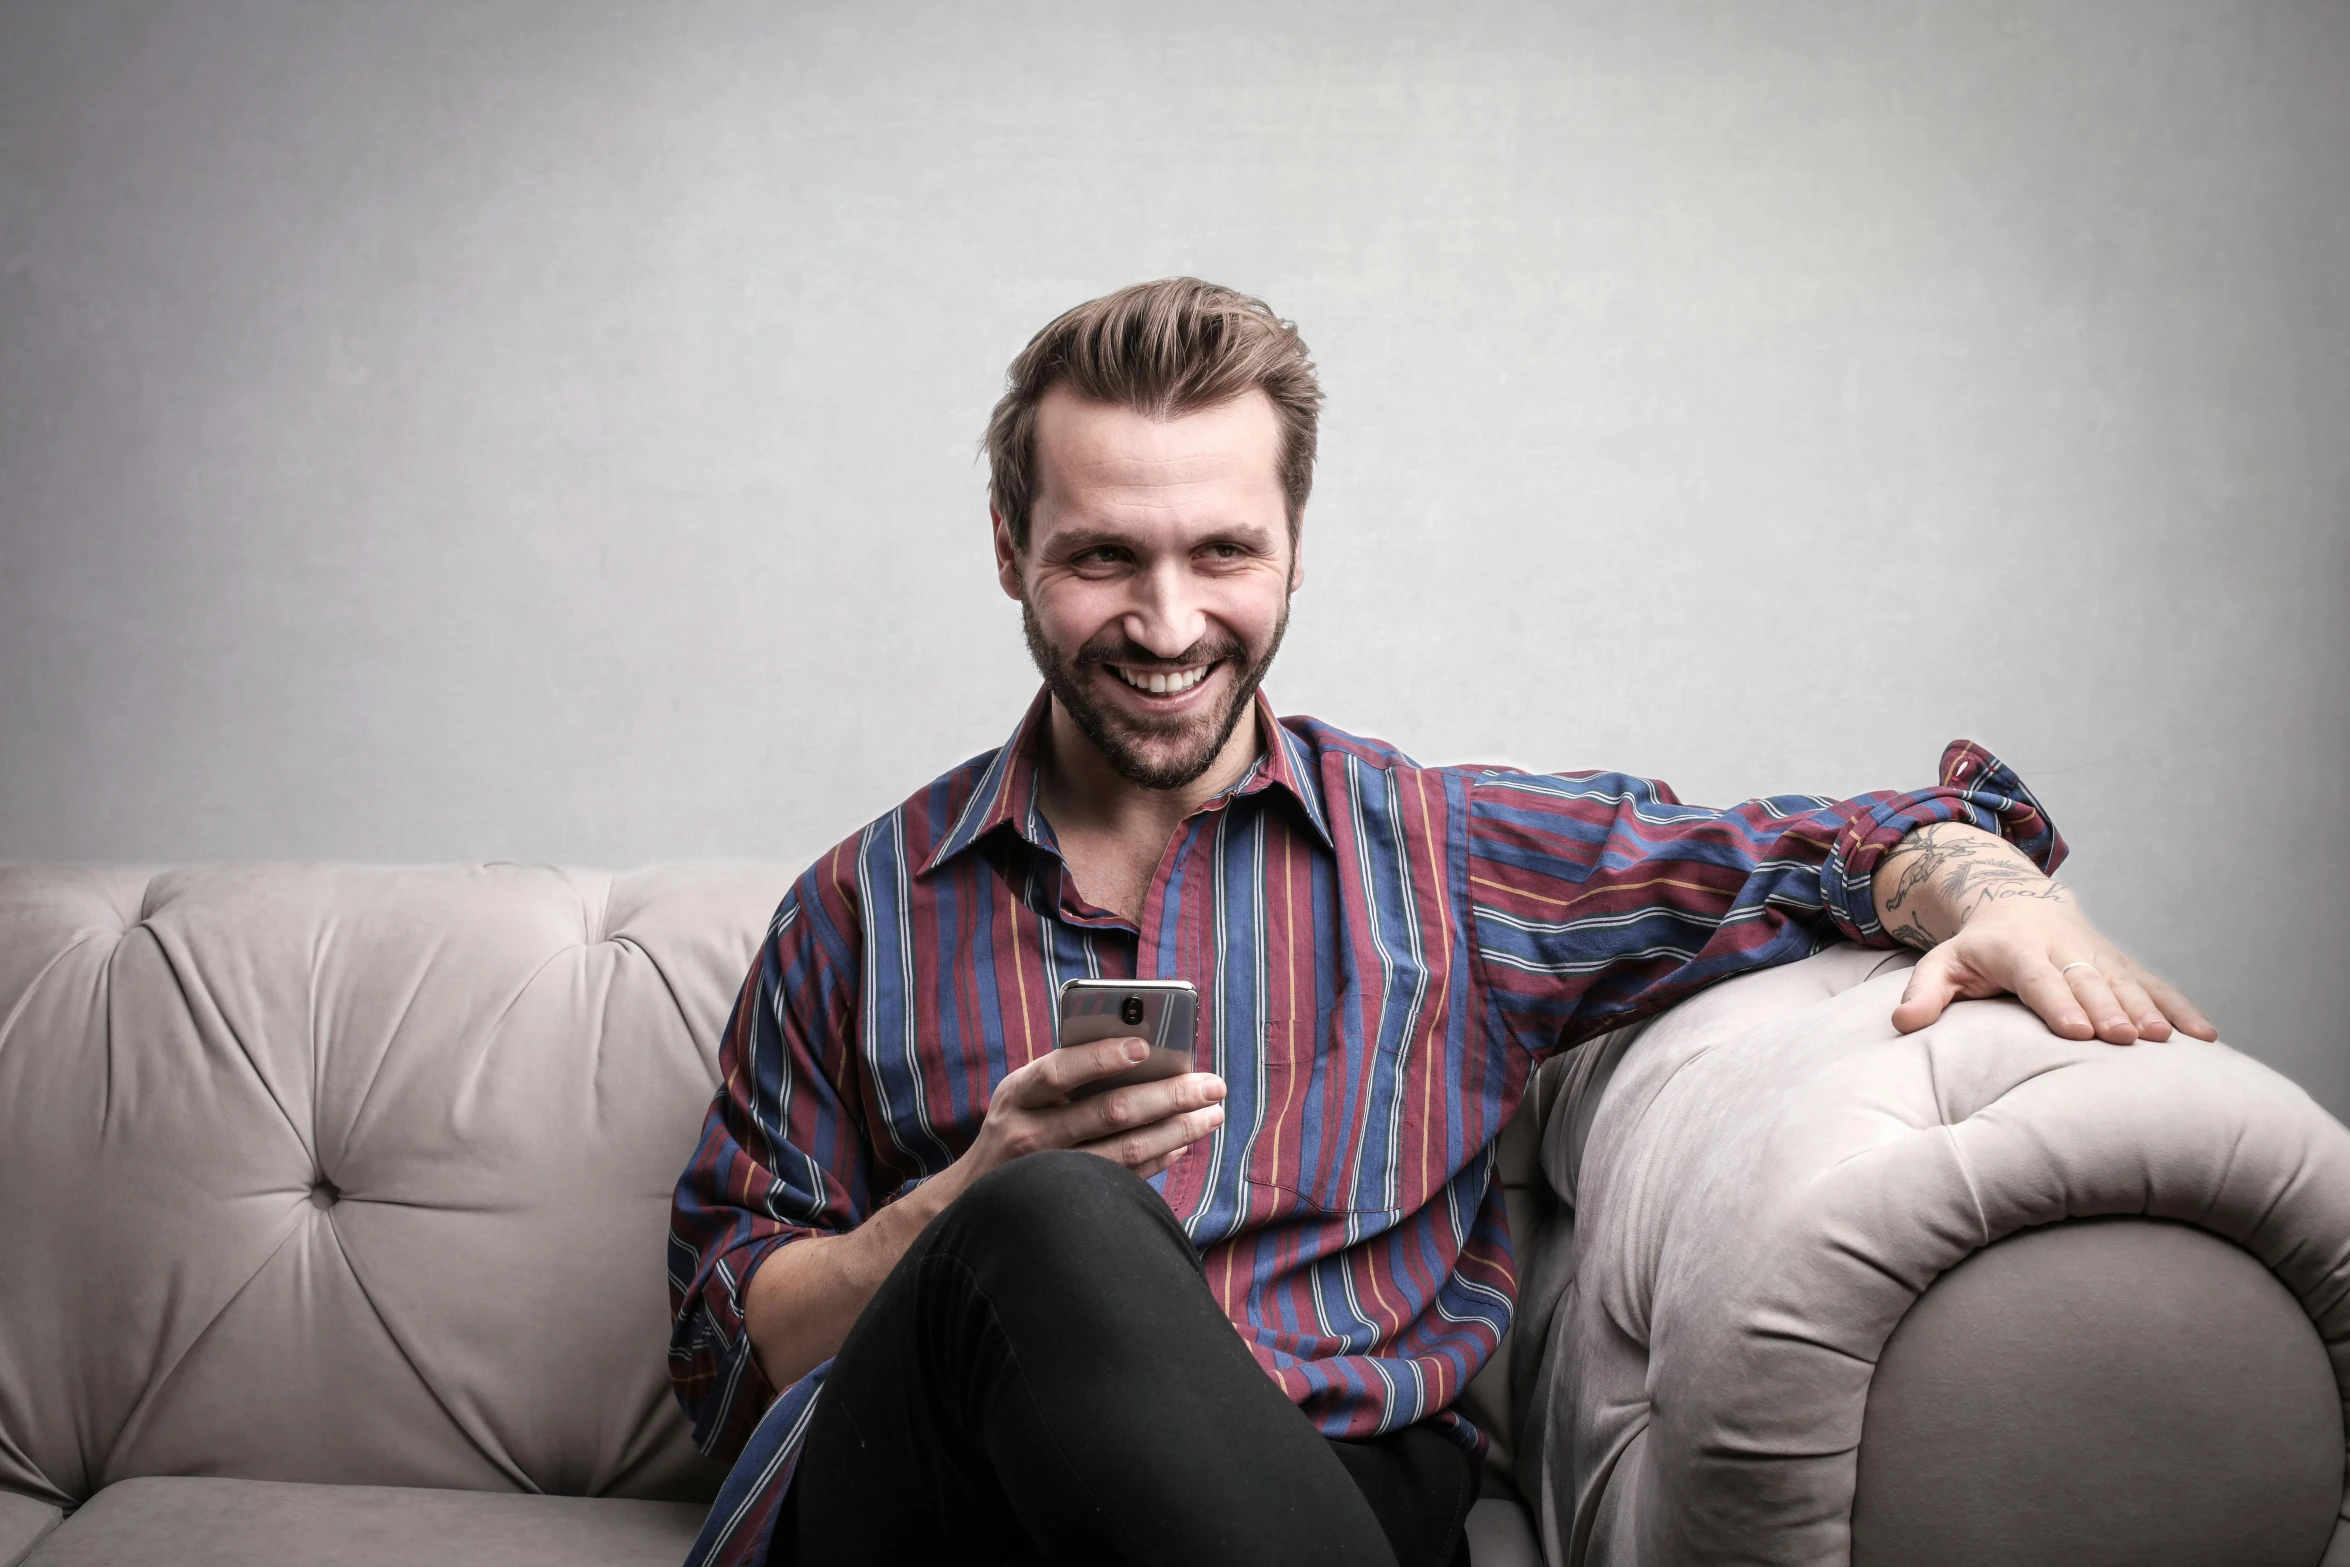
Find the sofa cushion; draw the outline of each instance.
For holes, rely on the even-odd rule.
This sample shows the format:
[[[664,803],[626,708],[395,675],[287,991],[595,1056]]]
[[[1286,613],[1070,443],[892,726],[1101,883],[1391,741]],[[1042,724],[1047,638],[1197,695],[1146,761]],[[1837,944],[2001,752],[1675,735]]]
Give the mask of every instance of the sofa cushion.
[[[15,1567],[39,1540],[59,1523],[62,1514],[56,1506],[17,1493],[0,1490],[0,1567]]]
[[[168,1563],[175,1567],[251,1567],[288,1562],[332,1562],[341,1567],[673,1567],[689,1550],[704,1513],[697,1504],[207,1478],[131,1479],[106,1488],[37,1546],[23,1567],[121,1567],[125,1564]]]
[[[1464,1527],[1473,1567],[1542,1567],[1543,1557],[1534,1535],[1530,1518],[1520,1503],[1488,1497],[1475,1502]]]
[[[668,1389],[663,1251],[669,1197],[714,1087],[716,1039],[789,869],[745,865],[612,875],[527,867],[226,866],[147,873],[36,867],[0,868],[0,1256],[0,1487],[71,1505],[120,1479],[164,1473],[687,1500],[715,1489]]]
[[[671,1567],[684,1558],[702,1521],[702,1508],[690,1504],[204,1478],[155,1478],[128,1480],[109,1487],[43,1540],[21,1567],[119,1567],[128,1563],[168,1563],[175,1567],[271,1567],[284,1562],[333,1562],[339,1567]],[[1466,1528],[1475,1567],[1540,1567],[1541,1557],[1524,1510],[1513,1503],[1489,1499],[1474,1504]]]
[[[156,872],[118,867],[0,867],[0,1250],[40,1262],[0,1275],[0,1505],[0,1567],[75,1502],[116,1497],[76,1517],[80,1535],[121,1505],[120,1482],[169,1475],[700,1501],[715,1487],[716,1467],[693,1453],[667,1387],[661,1249],[668,1197],[714,1086],[717,1038],[790,867],[673,865],[630,875],[524,867],[210,866]],[[1523,1255],[1535,1226],[1537,1128],[1530,1108],[1511,1124],[1499,1161]],[[1497,1439],[1490,1477],[1508,1493],[1508,1340],[1465,1400]],[[1525,1519],[1498,1503],[1476,1515],[1490,1555]]]

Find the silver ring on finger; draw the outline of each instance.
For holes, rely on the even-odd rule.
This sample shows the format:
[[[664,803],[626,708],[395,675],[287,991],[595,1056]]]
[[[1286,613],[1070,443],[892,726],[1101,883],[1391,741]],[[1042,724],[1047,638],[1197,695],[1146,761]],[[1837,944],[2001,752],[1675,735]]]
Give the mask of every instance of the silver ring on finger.
[[[2072,967],[2088,967],[2095,971],[2095,964],[2090,960],[2075,960],[2060,967],[2059,972],[2060,976],[2068,972]]]

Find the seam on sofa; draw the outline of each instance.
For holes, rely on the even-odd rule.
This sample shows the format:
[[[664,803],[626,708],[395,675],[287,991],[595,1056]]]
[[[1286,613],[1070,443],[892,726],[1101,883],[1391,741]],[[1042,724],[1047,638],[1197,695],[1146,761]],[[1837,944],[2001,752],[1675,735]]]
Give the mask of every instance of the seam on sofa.
[[[1874,1273],[1900,1288],[1914,1293],[1921,1292],[1920,1287],[1913,1285],[1908,1277],[1836,1234],[1828,1233],[1820,1235],[1819,1244],[1825,1250],[1844,1257]]]
[[[2008,1097],[2051,1073],[2074,1069],[2084,1063],[2078,1060],[2065,1060],[2039,1067],[2009,1085],[1956,1121],[1945,1118],[1942,1124],[1946,1127],[1954,1128],[1966,1121],[1975,1119],[1999,1105]]]
[[[634,936],[621,932],[611,932],[605,939],[606,943],[634,952],[644,960],[662,984],[687,1039],[694,1044],[698,1057],[700,1041],[695,1040],[692,1022],[675,982],[656,956]]]
[[[1591,1534],[1596,1526],[1599,1508],[1612,1487],[1614,1474],[1631,1451],[1644,1437],[1652,1417],[1652,1407],[1644,1400],[1636,1416],[1609,1451],[1594,1468],[1587,1482],[1578,1480],[1566,1554],[1566,1561],[1580,1563],[1588,1560]]]
[[[452,1087],[450,1102],[453,1109],[463,1104],[475,1091],[497,1037],[522,1000],[553,965],[570,953],[588,951],[588,947],[565,945],[547,954],[505,999],[494,1016],[486,1020],[475,1037],[476,1047],[464,1065],[462,1076]]]
[[[94,929],[78,935],[48,961],[19,994],[5,1019],[0,1019],[0,1049],[4,1049],[34,994],[52,971],[69,956],[82,946],[109,934],[102,929]],[[118,931],[112,933],[118,945],[125,932]]]
[[[170,1363],[148,1379],[140,1395],[113,1434],[97,1464],[87,1467],[85,1478],[94,1483],[92,1495],[115,1481],[106,1477],[125,1441],[132,1437],[146,1412],[154,1405],[183,1364],[302,1229],[298,1212],[246,1277],[208,1315],[202,1324],[171,1357]]]
[[[200,1009],[190,985],[169,944],[142,922],[141,929],[145,929],[192,1022],[201,1037],[207,1013],[232,1043],[271,1103],[275,1106],[314,1170],[319,1162],[314,1137],[306,1136],[299,1120],[287,1106],[241,1033],[233,1026],[207,990],[199,987],[208,1004]],[[113,1054],[113,1016],[110,1008],[108,1015],[109,1104],[111,1099],[111,1070]],[[110,985],[112,967],[128,942],[127,938],[108,959]]]
[[[365,1122],[375,1088],[384,1078],[383,1061],[406,1026],[425,983],[425,977],[441,951],[442,942],[438,938],[415,968],[413,979],[402,996],[396,1014],[380,1033],[385,1045],[373,1068],[367,1072],[358,1101],[345,1121],[342,1130],[346,1152],[352,1137]]]
[[[491,1451],[457,1413],[423,1370],[368,1288],[355,1256],[343,1240],[340,1231],[329,1228],[352,1280],[384,1334],[436,1407],[471,1447],[515,1484],[517,1490],[529,1494],[547,1494],[507,1456]]]
[[[19,1567],[65,1520],[61,1509],[58,1516],[51,1519],[5,1558],[0,1560],[0,1567]]]
[[[1988,1218],[1974,1173],[1954,1126],[1945,1119],[1938,1129],[1949,1148],[1954,1162],[1965,1183],[1978,1223],[1978,1231],[1981,1236],[1980,1246],[1989,1246],[1992,1242]]]

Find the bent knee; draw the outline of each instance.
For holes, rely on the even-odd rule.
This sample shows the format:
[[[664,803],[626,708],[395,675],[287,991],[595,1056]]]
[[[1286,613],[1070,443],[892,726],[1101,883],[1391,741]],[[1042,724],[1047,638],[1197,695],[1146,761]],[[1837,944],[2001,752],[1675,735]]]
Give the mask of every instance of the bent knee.
[[[957,1209],[969,1209],[973,1215],[1018,1221],[1132,1203],[1137,1192],[1156,1201],[1149,1188],[1126,1168],[1112,1160],[1072,1150],[1050,1150],[1016,1158],[976,1181],[956,1202]]]
[[[1103,1243],[1125,1234],[1140,1242],[1169,1238],[1190,1248],[1157,1194],[1123,1165],[1091,1154],[1055,1149],[1018,1158],[982,1177],[947,1210],[961,1248],[974,1243],[1018,1253],[1030,1264],[1046,1263],[1057,1256],[1098,1259]]]

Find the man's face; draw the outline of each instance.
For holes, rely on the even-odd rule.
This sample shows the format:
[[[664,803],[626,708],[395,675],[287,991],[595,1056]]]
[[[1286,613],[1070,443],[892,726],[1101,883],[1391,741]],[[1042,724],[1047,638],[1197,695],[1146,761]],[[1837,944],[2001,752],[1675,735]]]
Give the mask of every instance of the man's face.
[[[1026,550],[1015,553],[1001,519],[995,525],[999,576],[1006,592],[1021,602],[1029,647],[1057,701],[1122,776],[1147,788],[1180,789],[1205,773],[1244,716],[1285,629],[1289,596],[1302,579],[1302,563],[1291,543],[1278,467],[1279,425],[1272,403],[1260,392],[1164,421],[1055,390],[1039,404],[1036,429],[1037,489]]]

